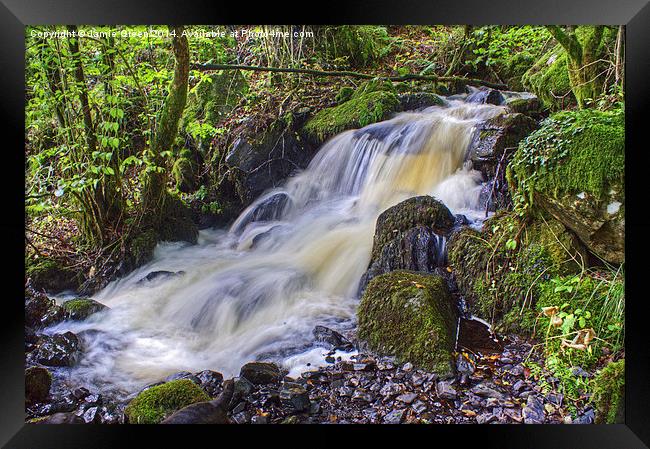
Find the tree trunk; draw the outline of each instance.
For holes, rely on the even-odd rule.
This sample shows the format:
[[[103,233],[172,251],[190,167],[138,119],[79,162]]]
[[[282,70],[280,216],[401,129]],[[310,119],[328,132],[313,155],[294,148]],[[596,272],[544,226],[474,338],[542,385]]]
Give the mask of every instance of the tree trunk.
[[[183,27],[170,27],[175,63],[174,76],[157,123],[151,146],[152,161],[156,167],[164,168],[165,162],[162,152],[171,150],[178,131],[178,125],[185,107],[187,97],[189,70],[189,46],[187,37],[183,35]],[[186,240],[196,242],[196,232],[183,205],[179,199],[169,194],[166,189],[167,179],[167,170],[149,170],[145,183],[143,198],[143,206],[148,221],[161,240]]]
[[[564,29],[559,26],[552,25],[546,27],[549,31],[566,52],[569,78],[572,90],[577,101],[579,108],[585,108],[588,102],[600,96],[603,90],[603,77],[600,71],[602,66],[599,62],[601,55],[600,49],[604,30],[604,26],[594,26],[586,35],[583,42],[579,40],[574,29],[570,27]]]

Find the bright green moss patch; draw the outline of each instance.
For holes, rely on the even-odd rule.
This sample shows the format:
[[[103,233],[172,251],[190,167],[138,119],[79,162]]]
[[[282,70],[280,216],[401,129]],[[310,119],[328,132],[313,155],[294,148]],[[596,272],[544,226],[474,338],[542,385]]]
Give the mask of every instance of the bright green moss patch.
[[[399,106],[399,101],[390,83],[372,80],[362,85],[351,95],[350,99],[337,106],[321,110],[305,124],[304,131],[310,137],[319,141],[323,141],[330,137],[347,129],[359,128],[388,118],[390,114],[396,111]]]
[[[436,275],[426,275],[405,271],[394,271],[374,278],[369,284],[361,300],[358,311],[359,329],[359,337],[368,342],[369,348],[383,354],[396,356],[402,362],[408,361],[419,367],[436,372],[443,377],[453,374],[451,353],[454,346],[453,334],[456,321],[451,297],[443,278]]]
[[[618,361],[608,364],[598,375],[593,381],[593,402],[597,411],[595,422],[611,424],[624,422],[625,367],[625,361],[622,359]]]
[[[188,193],[194,190],[193,169],[191,161],[187,157],[182,157],[176,160],[172,168],[172,175],[175,181],[175,187],[182,192]]]
[[[561,194],[587,192],[601,199],[611,186],[623,184],[624,174],[624,156],[625,140],[624,117],[622,111],[611,111],[581,110],[556,113],[542,122],[542,127],[522,141],[509,167],[520,190],[527,194],[532,202],[534,192],[538,192],[556,197]]]
[[[82,320],[93,314],[106,309],[106,306],[89,298],[75,298],[65,302],[62,306],[67,317],[74,320]]]
[[[557,109],[575,104],[575,99],[572,93],[568,72],[567,55],[559,44],[539,58],[532,67],[525,72],[522,78],[522,84],[539,98],[544,106],[551,109]]]
[[[197,385],[189,379],[180,379],[149,388],[141,393],[129,403],[124,412],[130,423],[141,424],[155,424],[159,423],[174,412],[191,404],[210,400],[209,396]]]

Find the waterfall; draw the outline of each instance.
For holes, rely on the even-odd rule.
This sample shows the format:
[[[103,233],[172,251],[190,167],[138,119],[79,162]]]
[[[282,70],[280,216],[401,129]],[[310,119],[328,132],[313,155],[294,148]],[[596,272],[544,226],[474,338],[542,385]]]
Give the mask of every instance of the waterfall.
[[[92,316],[84,322],[63,322],[48,331],[72,330],[82,338],[85,352],[79,364],[67,372],[69,377],[100,389],[111,388],[127,394],[178,371],[218,370],[226,376],[237,375],[242,364],[256,359],[273,360],[294,371],[308,362],[318,364],[322,351],[314,349],[312,331],[317,324],[342,328],[354,325],[357,284],[369,264],[376,218],[381,212],[411,196],[429,194],[443,201],[454,212],[479,217],[478,202],[482,179],[465,161],[476,123],[505,112],[503,107],[448,100],[446,105],[398,114],[393,119],[339,134],[324,144],[307,169],[286,181],[282,187],[265,193],[244,211],[229,230],[201,230],[198,244],[160,243],[156,249],[153,261],[109,285],[93,298],[109,306],[110,310]],[[150,271],[183,272],[177,276],[141,281]]]

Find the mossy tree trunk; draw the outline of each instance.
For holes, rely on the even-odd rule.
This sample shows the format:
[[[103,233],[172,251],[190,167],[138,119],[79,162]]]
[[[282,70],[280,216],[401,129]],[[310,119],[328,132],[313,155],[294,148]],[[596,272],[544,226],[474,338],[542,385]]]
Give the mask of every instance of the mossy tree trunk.
[[[600,72],[600,48],[605,26],[593,26],[582,41],[578,39],[574,27],[570,26],[563,28],[556,25],[550,25],[546,28],[567,53],[569,78],[572,90],[577,101],[579,108],[584,108],[589,100],[595,99],[602,93],[604,78]]]
[[[189,69],[189,45],[182,26],[174,27],[169,26],[170,30],[175,61],[174,75],[161,112],[158,118],[150,149],[151,159],[154,167],[148,171],[143,194],[143,205],[147,223],[152,227],[161,240],[174,240],[178,238],[195,242],[196,238],[193,231],[178,234],[174,228],[182,225],[176,221],[187,222],[187,214],[179,199],[171,195],[167,190],[168,172],[165,168],[166,163],[162,152],[170,151],[178,132],[178,126],[187,101]]]

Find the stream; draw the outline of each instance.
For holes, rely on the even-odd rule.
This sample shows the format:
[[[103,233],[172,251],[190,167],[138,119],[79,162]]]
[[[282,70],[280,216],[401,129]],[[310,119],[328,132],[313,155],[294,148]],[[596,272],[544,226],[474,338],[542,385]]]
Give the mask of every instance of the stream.
[[[197,245],[162,243],[156,248],[153,261],[105,287],[92,298],[111,308],[80,322],[65,321],[47,329],[47,333],[74,332],[83,341],[83,355],[75,367],[57,370],[64,382],[126,399],[145,386],[180,371],[196,372],[207,369],[222,372],[225,378],[237,376],[242,365],[253,360],[275,361],[295,376],[315,366],[326,366],[324,351],[314,343],[313,328],[320,324],[344,333],[354,330],[359,281],[369,264],[376,219],[382,211],[415,195],[432,195],[442,201],[454,214],[463,214],[477,227],[486,215],[478,200],[484,180],[465,160],[476,124],[505,112],[505,107],[446,99],[446,106],[435,106],[416,112],[403,112],[389,120],[339,134],[324,144],[307,169],[287,180],[283,186],[264,193],[238,217],[230,229],[201,230]],[[334,354],[344,361],[355,356],[355,352]]]

